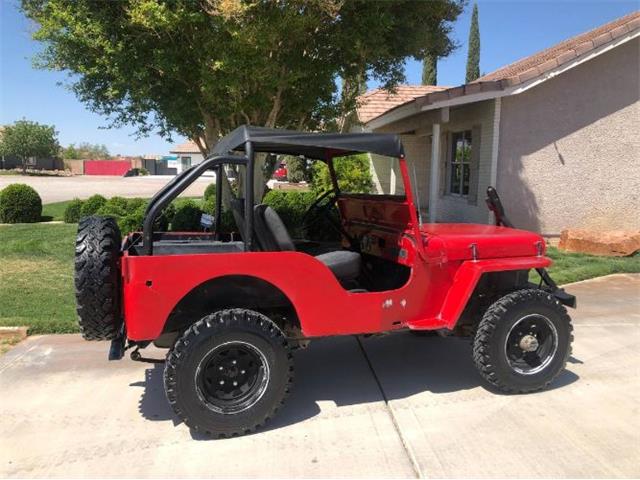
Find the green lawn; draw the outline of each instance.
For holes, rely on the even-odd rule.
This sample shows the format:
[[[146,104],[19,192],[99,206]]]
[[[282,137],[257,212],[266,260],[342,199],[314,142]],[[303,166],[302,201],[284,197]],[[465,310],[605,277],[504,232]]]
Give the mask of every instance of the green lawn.
[[[30,326],[30,334],[45,333],[61,333],[76,332],[73,281],[74,240],[77,228],[76,224],[19,224],[21,225],[0,226],[0,318],[0,326]]]
[[[43,221],[63,221],[64,217],[64,212],[67,206],[71,201],[62,201],[43,205],[43,209],[42,214]]]
[[[74,240],[77,228],[76,224],[23,224],[0,227],[0,326],[30,326],[29,334],[77,332],[73,283]],[[640,255],[624,258],[597,257],[585,255],[564,253],[549,247],[549,254],[555,262],[549,273],[559,284],[563,284],[613,273],[640,273]],[[46,205],[46,212],[55,212],[59,204]]]
[[[640,253],[630,257],[606,257],[564,252],[549,246],[547,254],[554,262],[549,272],[554,281],[560,285],[616,273],[640,273]],[[539,282],[539,277],[536,272],[532,272],[530,281]]]

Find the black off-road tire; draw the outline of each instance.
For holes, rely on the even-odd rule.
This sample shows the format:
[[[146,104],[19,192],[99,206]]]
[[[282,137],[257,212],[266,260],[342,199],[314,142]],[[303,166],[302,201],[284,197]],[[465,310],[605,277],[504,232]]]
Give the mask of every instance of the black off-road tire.
[[[166,395],[175,413],[189,427],[199,433],[215,437],[229,437],[250,433],[270,419],[284,402],[292,387],[294,370],[293,359],[287,340],[278,326],[262,313],[244,309],[230,309],[216,312],[203,318],[191,326],[177,341],[166,357],[164,375],[164,383]],[[269,367],[263,393],[247,409],[231,413],[215,410],[219,407],[207,400],[202,378],[211,366],[207,361],[220,349],[237,343],[247,345],[261,354]]]
[[[122,328],[120,255],[121,235],[116,220],[108,217],[90,216],[80,220],[76,239],[75,260],[75,286],[78,320],[81,333],[86,340],[110,340],[116,337]]]
[[[503,296],[489,307],[479,324],[473,342],[473,360],[480,374],[491,386],[504,393],[529,393],[544,389],[562,372],[571,353],[571,344],[573,340],[571,320],[565,308],[550,293],[536,289],[526,289],[516,291]],[[555,353],[547,355],[549,363],[538,372],[526,374],[518,371],[510,362],[507,352],[507,340],[511,331],[526,317],[544,316],[555,329],[557,336]]]

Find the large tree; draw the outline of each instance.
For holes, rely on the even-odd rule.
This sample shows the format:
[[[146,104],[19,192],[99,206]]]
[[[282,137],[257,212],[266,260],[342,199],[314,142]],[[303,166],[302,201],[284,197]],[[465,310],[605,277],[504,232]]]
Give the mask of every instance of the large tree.
[[[467,84],[477,79],[480,75],[480,38],[478,18],[478,9],[477,4],[474,4],[472,14],[468,42],[468,52],[466,70],[466,76],[465,80]]]
[[[83,142],[77,145],[75,144],[70,144],[70,145],[61,149],[61,154],[64,159],[107,159],[111,158],[108,148],[103,144],[91,144],[87,142]]]
[[[57,132],[53,126],[45,125],[26,120],[18,120],[14,124],[5,126],[0,133],[0,155],[16,157],[20,159],[22,164],[23,172],[26,172],[27,166],[27,161],[31,158],[47,158],[55,156],[59,150],[59,146],[57,138]]]
[[[134,124],[143,135],[155,130],[166,137],[175,131],[194,140],[204,154],[224,134],[243,123],[275,127],[314,128],[326,125],[354,107],[359,85],[363,78],[374,78],[389,88],[404,79],[403,68],[407,57],[422,59],[427,49],[446,56],[454,46],[449,36],[452,21],[459,15],[465,0],[396,0],[392,2],[373,2],[365,0],[130,0],[108,1],[84,0],[22,0],[23,12],[38,24],[33,37],[46,45],[37,63],[40,67],[71,72],[70,83],[77,96],[93,110],[110,118],[113,125]],[[337,91],[337,78],[343,79],[342,96]]]

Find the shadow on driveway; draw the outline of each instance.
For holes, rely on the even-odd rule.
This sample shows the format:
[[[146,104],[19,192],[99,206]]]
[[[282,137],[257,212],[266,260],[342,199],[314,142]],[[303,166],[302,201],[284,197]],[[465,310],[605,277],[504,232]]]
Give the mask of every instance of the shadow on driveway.
[[[293,391],[279,412],[261,431],[276,429],[312,418],[320,413],[319,401],[332,401],[339,407],[374,402],[399,400],[427,391],[436,394],[444,394],[481,387],[489,389],[475,370],[471,356],[471,347],[469,339],[432,337],[419,337],[404,331],[377,337],[361,338],[361,342],[375,372],[374,376],[358,344],[356,337],[338,337],[314,340],[308,349],[295,352],[295,378]],[[146,370],[144,380],[130,385],[144,387],[138,409],[144,418],[155,421],[171,421],[176,425],[180,423],[166,400],[163,387],[163,364],[155,364]],[[549,389],[564,387],[578,380],[578,376],[566,369],[553,383]],[[194,433],[194,439],[209,439]],[[384,397],[377,382],[378,380],[384,392]],[[580,362],[572,358],[569,363]]]

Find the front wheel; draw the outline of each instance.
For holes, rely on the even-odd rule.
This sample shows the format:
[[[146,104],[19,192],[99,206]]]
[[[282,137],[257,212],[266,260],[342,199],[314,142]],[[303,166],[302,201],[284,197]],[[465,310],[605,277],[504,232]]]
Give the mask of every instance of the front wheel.
[[[283,402],[290,390],[293,377],[293,361],[287,342],[281,330],[267,317],[257,312],[243,309],[231,309],[217,312],[202,319],[191,326],[178,340],[168,355],[164,375],[166,395],[176,414],[190,427],[199,432],[218,437],[233,436],[251,432],[272,417]]]
[[[473,343],[473,358],[479,372],[484,379],[499,390],[508,393],[526,393],[540,390],[548,386],[564,368],[571,352],[572,334],[571,320],[565,308],[550,294],[542,290],[528,289],[513,292],[502,297],[489,308],[480,322]]]

